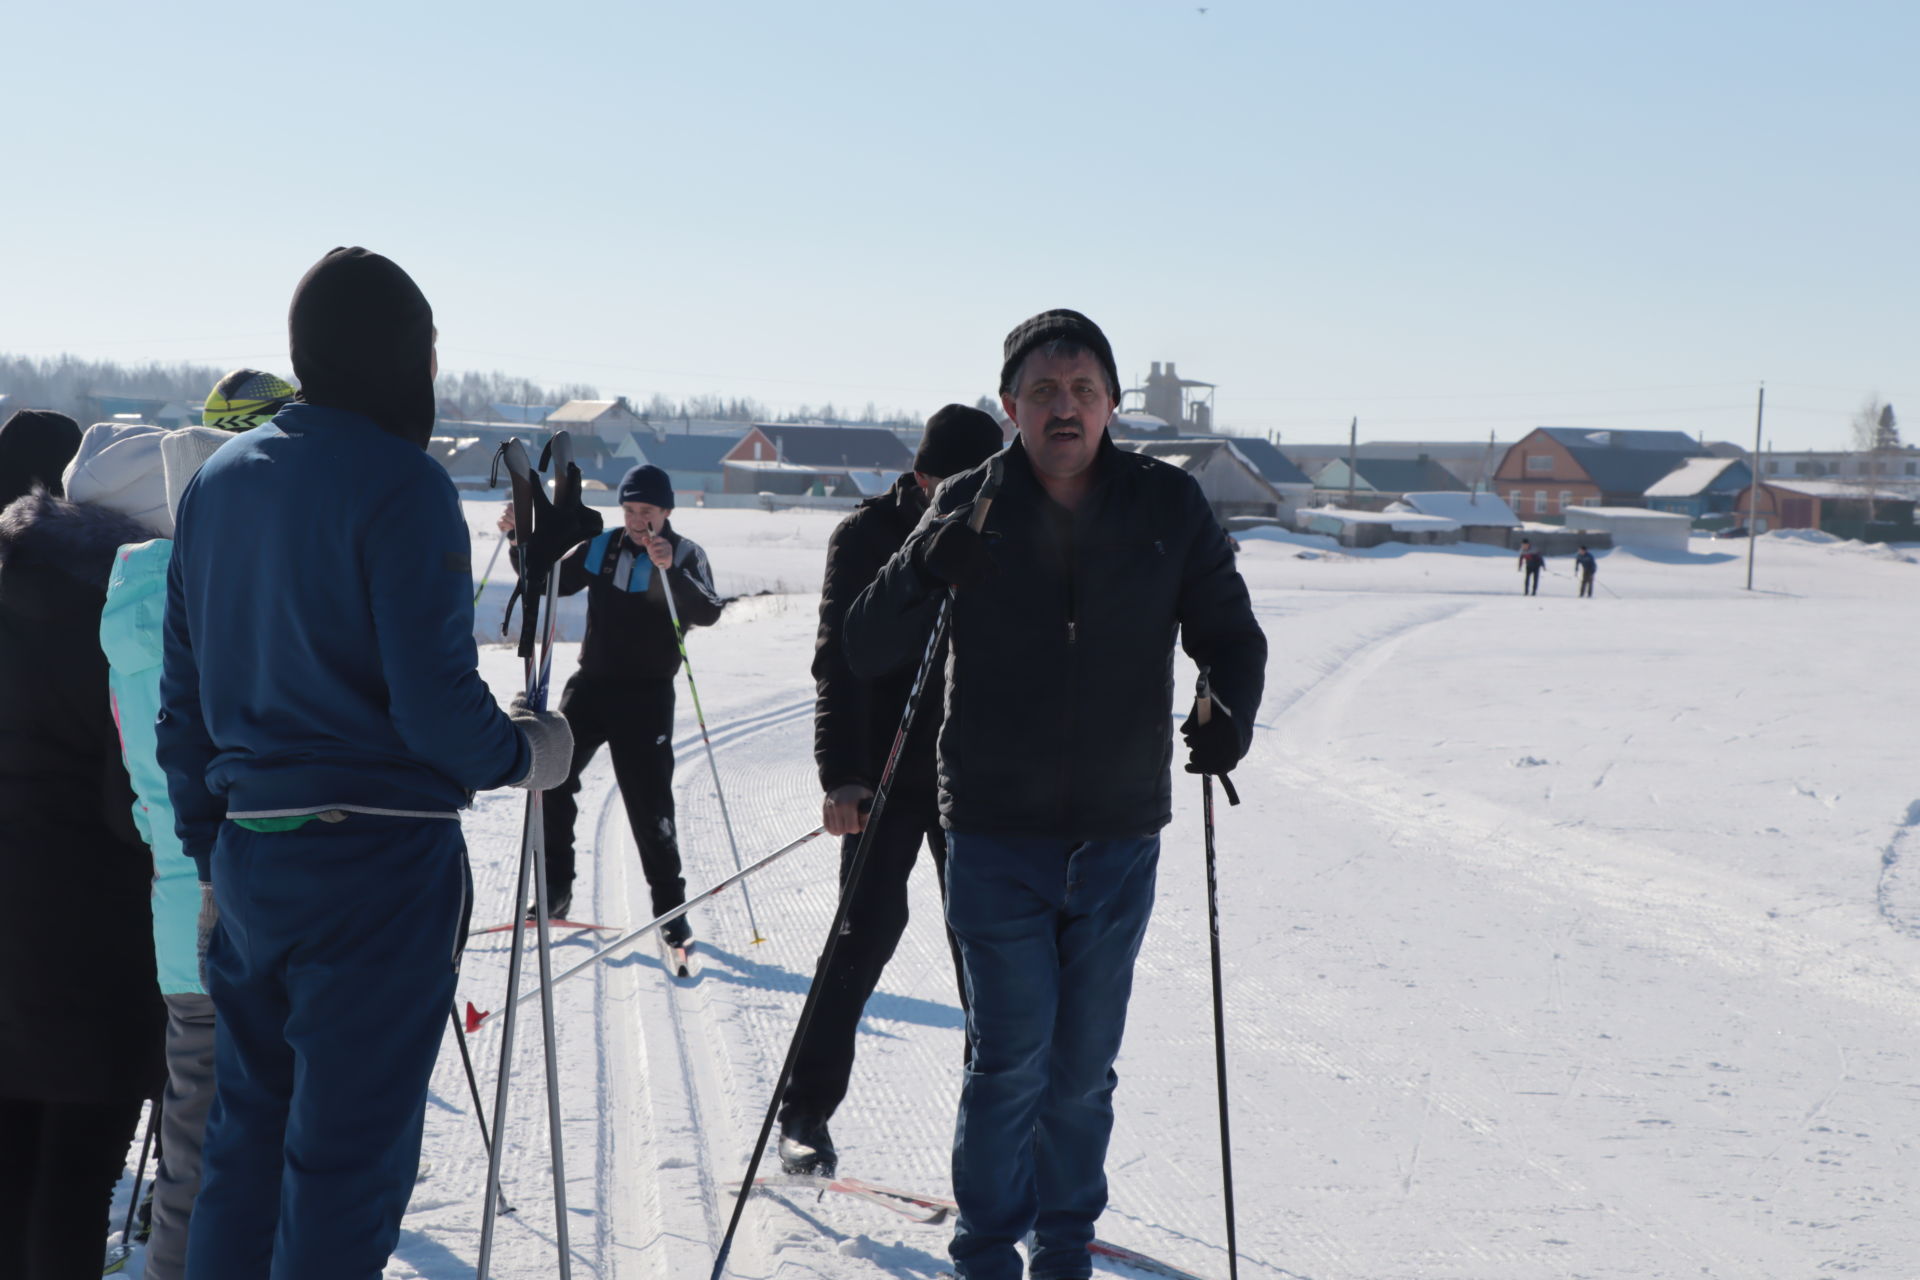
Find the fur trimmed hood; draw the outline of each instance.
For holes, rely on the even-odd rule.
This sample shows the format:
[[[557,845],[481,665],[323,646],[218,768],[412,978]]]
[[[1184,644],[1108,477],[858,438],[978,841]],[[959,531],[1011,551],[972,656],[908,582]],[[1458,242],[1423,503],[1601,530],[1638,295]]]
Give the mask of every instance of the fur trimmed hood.
[[[122,545],[149,541],[155,536],[152,530],[121,513],[90,504],[79,504],[52,496],[38,486],[0,511],[0,585],[12,586],[23,571],[57,572],[83,586],[104,594],[114,564],[116,550]]]

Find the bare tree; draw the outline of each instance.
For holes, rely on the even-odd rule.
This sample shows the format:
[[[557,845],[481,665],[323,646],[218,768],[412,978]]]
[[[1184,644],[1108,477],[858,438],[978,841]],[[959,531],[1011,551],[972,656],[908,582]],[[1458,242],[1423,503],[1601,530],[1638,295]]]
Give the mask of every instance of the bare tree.
[[[1901,448],[1897,426],[1897,418],[1891,405],[1883,402],[1876,392],[1866,398],[1850,422],[1857,483],[1863,488],[1867,509],[1867,521],[1872,522],[1877,518],[1877,497],[1882,478],[1891,474]]]

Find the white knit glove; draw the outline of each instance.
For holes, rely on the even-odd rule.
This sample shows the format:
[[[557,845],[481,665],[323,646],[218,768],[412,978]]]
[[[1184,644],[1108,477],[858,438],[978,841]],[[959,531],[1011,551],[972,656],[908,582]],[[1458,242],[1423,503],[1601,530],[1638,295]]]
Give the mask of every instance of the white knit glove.
[[[573,736],[564,716],[556,711],[536,711],[528,706],[524,694],[518,694],[510,704],[509,717],[526,737],[530,745],[531,766],[527,775],[511,785],[531,791],[547,791],[565,783],[570,773],[573,750]]]

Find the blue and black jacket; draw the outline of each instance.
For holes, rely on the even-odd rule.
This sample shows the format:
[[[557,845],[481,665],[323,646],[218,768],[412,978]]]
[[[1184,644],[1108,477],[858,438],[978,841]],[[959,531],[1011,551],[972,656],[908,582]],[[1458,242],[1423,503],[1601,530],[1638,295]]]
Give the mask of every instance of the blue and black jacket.
[[[718,620],[724,605],[713,584],[712,574],[704,549],[674,532],[669,520],[659,533],[673,548],[672,566],[662,574],[628,537],[624,528],[618,525],[575,547],[561,562],[559,589],[562,596],[588,590],[588,620],[578,669],[583,677],[606,682],[672,679],[681,662],[664,592],[670,583],[683,628],[709,626]]]

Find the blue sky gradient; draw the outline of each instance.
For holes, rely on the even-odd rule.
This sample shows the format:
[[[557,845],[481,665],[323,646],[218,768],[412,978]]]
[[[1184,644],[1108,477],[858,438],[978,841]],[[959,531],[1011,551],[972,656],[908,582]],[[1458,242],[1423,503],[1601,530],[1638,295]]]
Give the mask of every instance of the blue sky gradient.
[[[1769,436],[1778,447],[1845,447],[1851,413],[1875,391],[1920,422],[1918,6],[1905,3],[1210,3],[1038,0],[1029,3],[385,4],[153,6],[75,2],[10,13],[3,136],[10,198],[0,202],[0,351],[261,364],[286,372],[284,307],[302,270],[335,243],[365,243],[407,266],[436,305],[444,366],[595,383],[606,393],[751,395],[777,408],[827,401],[931,409],[992,390],[1003,333],[1034,310],[1073,305],[1107,328],[1126,378],[1163,359],[1217,384],[1221,425],[1298,441],[1340,438],[1352,413],[1368,438],[1514,438],[1538,423],[1666,428],[1750,441],[1755,384],[1769,383]]]

